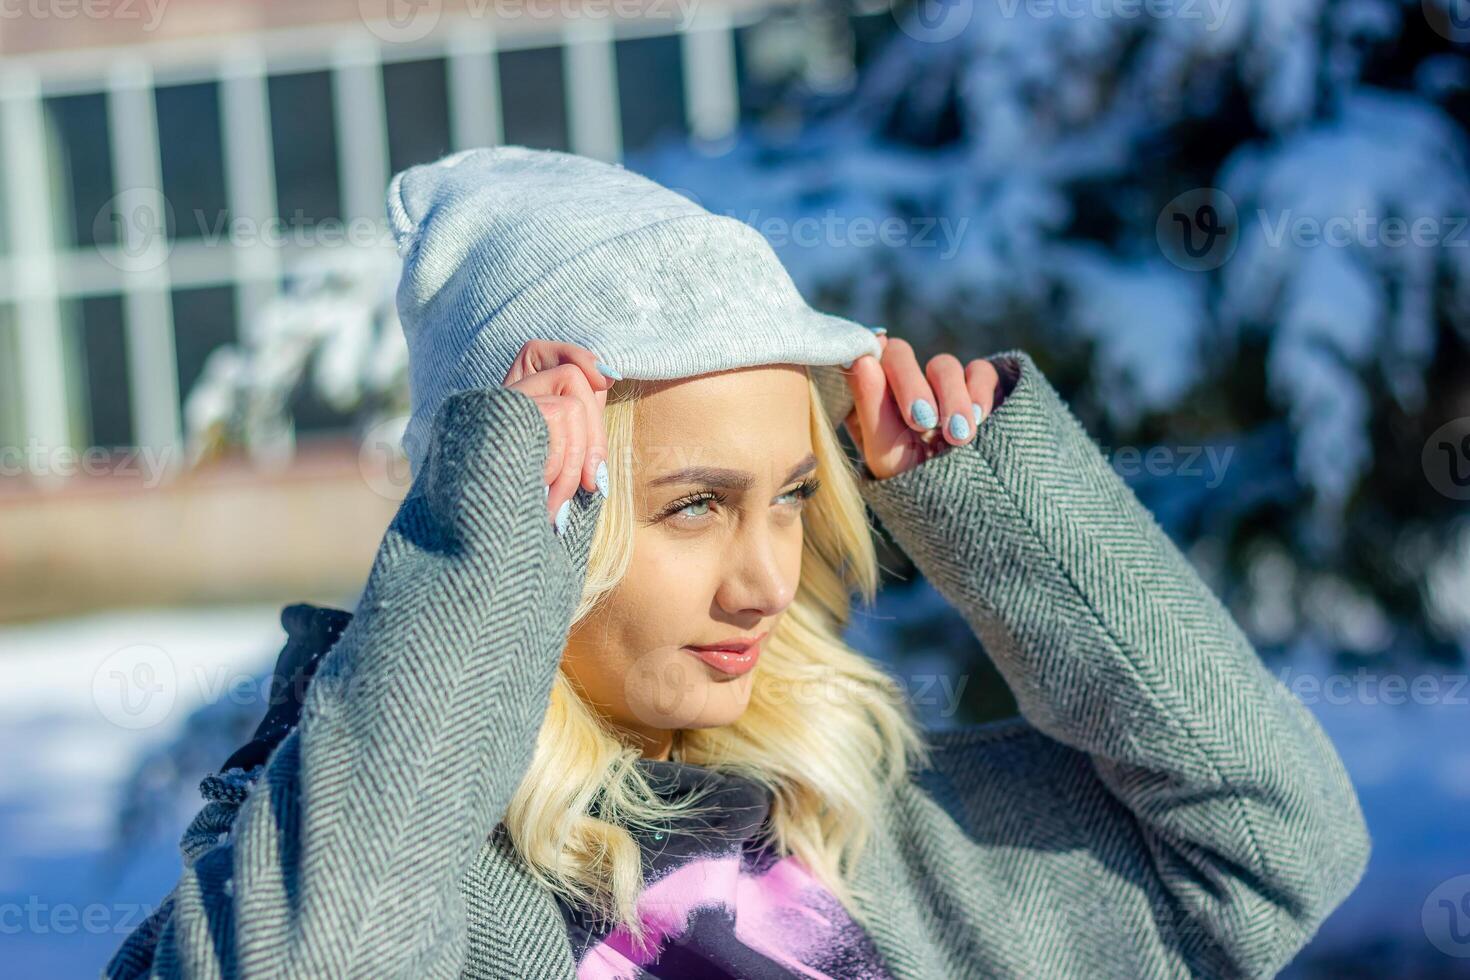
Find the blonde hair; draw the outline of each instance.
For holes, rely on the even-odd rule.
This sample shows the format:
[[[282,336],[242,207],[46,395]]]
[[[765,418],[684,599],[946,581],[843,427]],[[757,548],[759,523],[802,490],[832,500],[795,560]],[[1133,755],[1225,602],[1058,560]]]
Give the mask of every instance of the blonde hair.
[[[780,854],[794,854],[865,927],[849,878],[868,842],[885,795],[908,774],[909,764],[928,761],[921,734],[899,684],[870,660],[841,642],[855,591],[871,604],[878,588],[878,562],[852,467],[822,406],[819,390],[808,373],[812,443],[822,490],[808,500],[803,511],[803,550],[798,591],[764,644],[747,709],[731,725],[680,731],[677,743],[679,760],[749,777],[772,789],[771,840]],[[555,680],[532,760],[503,820],[510,838],[532,877],[570,902],[590,909],[598,920],[623,925],[638,945],[645,941],[636,902],[643,883],[639,848],[629,828],[656,828],[676,816],[702,812],[697,795],[669,802],[656,795],[636,765],[641,755],[583,701],[563,669]],[[616,586],[631,565],[636,517],[630,487],[635,408],[644,386],[630,378],[610,388],[605,412],[611,489],[592,542],[584,590],[573,620],[578,623]],[[790,710],[792,692],[815,692],[797,702],[801,710]]]

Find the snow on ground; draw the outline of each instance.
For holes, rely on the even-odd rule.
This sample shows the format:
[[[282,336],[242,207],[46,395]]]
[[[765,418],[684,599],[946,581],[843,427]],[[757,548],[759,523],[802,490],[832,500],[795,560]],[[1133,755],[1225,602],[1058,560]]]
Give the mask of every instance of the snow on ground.
[[[0,935],[4,936],[7,976],[93,977],[130,930],[168,893],[180,870],[176,839],[198,803],[191,798],[178,801],[174,825],[157,831],[123,868],[107,864],[119,790],[139,759],[177,734],[189,713],[217,698],[248,698],[284,640],[275,605],[109,613],[38,625],[0,626]],[[1431,945],[1425,928],[1437,928],[1431,893],[1439,884],[1470,872],[1470,706],[1470,690],[1454,672],[1422,671],[1361,676],[1302,660],[1274,671],[1313,710],[1337,745],[1357,786],[1375,843],[1368,877],[1287,975],[1320,976],[1297,971],[1336,950],[1353,950],[1382,938],[1390,962],[1412,959],[1434,965],[1424,976],[1452,976],[1470,960],[1446,956]]]
[[[123,939],[169,891],[179,872],[176,841],[191,812],[181,808],[176,826],[148,843],[126,867],[114,868],[107,862],[121,786],[140,756],[174,736],[190,712],[213,698],[251,698],[260,670],[269,668],[285,639],[277,605],[112,612],[36,624],[0,626],[0,933],[7,977],[94,977]]]

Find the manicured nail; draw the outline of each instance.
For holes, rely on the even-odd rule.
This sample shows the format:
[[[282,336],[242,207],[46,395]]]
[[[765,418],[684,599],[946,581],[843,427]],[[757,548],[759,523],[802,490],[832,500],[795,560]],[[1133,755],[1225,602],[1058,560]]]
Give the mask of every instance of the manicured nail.
[[[985,411],[983,407],[980,403],[972,403],[972,413],[977,430],[985,416]]]
[[[875,334],[885,334],[888,332],[886,327],[879,326],[877,327],[869,327],[868,329]]]
[[[599,360],[596,364],[597,369],[603,374],[616,380],[620,380],[623,378],[622,374],[612,367]]]
[[[910,412],[913,419],[921,426],[926,429],[933,429],[937,423],[937,415],[933,407],[925,399],[916,399],[911,405]]]
[[[948,428],[950,436],[957,440],[963,440],[968,438],[970,430],[969,422],[961,413],[955,413],[951,415]]]
[[[609,494],[609,482],[607,465],[605,460],[601,460],[598,465],[595,476],[595,480],[599,491],[603,498],[607,498]]]
[[[556,513],[555,522],[555,530],[558,535],[565,533],[570,504],[570,499],[563,502]]]

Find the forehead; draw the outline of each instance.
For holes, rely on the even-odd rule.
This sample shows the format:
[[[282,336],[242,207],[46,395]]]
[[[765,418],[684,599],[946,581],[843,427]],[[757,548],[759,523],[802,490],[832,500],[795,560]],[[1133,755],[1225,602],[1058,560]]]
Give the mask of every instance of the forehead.
[[[732,370],[648,385],[638,404],[634,440],[640,472],[649,479],[687,465],[739,466],[765,476],[760,463],[782,472],[810,450],[810,398],[806,371],[799,365],[772,365]]]

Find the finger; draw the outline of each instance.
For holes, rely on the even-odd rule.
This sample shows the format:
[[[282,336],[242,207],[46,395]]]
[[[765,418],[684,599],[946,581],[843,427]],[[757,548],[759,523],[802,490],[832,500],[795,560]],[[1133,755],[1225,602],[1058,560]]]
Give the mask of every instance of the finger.
[[[941,353],[930,358],[926,367],[926,376],[937,396],[939,417],[944,438],[951,445],[962,445],[970,441],[975,430],[970,393],[967,387],[963,364],[953,354]]]
[[[589,433],[596,431],[600,436],[582,447],[584,453],[578,465],[577,481],[590,490],[596,488],[595,477],[598,460],[588,460],[586,455],[595,445],[601,452],[600,458],[606,458],[606,439],[600,417],[606,398],[606,390],[593,392],[580,364],[566,363],[528,375],[509,386],[540,400],[547,395],[571,400],[585,417],[582,430]],[[546,477],[548,483],[559,473],[566,460],[557,460],[555,449],[548,455]],[[556,403],[546,402],[548,406]]]
[[[582,472],[578,476],[578,484],[590,491],[599,489],[597,477],[601,463],[607,459],[607,440],[601,414],[606,404],[606,392],[619,377],[616,371],[584,347],[571,343],[534,339],[524,343],[504,381],[505,386],[515,386],[527,378],[535,376],[555,393],[575,396],[583,402],[587,417],[585,430],[588,436]]]
[[[935,394],[919,365],[911,344],[900,338],[890,338],[885,348],[881,363],[893,396],[906,426],[918,432],[926,432],[935,428],[938,422]]]
[[[584,468],[587,442],[587,413],[584,405],[576,398],[562,397],[562,404],[557,415],[557,424],[551,427],[552,448],[549,456],[559,460],[559,469],[548,479],[547,506],[553,522],[563,503],[570,501],[578,488]]]
[[[542,480],[549,488],[565,468],[565,452],[567,440],[564,430],[563,415],[580,410],[573,399],[554,394],[538,394],[533,396],[545,420],[548,431],[548,451],[543,466]]]
[[[607,458],[607,443],[602,415],[606,400],[606,387],[595,391],[585,372],[585,365],[579,361],[556,365],[544,373],[551,379],[557,393],[576,399],[583,413],[581,431],[584,437],[581,443],[584,453],[575,475],[575,483],[569,497],[579,485],[590,492],[598,489],[596,478],[599,464]],[[569,468],[573,461],[567,460],[566,464]]]
[[[971,361],[965,368],[966,385],[972,401],[972,411],[975,416],[975,427],[978,431],[979,424],[993,411],[996,391],[999,384],[998,371],[988,359],[980,358]]]
[[[597,477],[600,468],[606,473],[604,464],[608,457],[607,439],[605,421],[606,390],[590,392],[584,401],[587,454],[584,464],[581,485],[588,490],[602,492],[603,488],[599,486]]]
[[[868,471],[881,477],[898,471],[908,465],[917,449],[915,436],[901,412],[890,388],[888,376],[881,363],[873,357],[865,355],[855,362],[848,381],[854,396],[854,408],[850,416],[857,434],[854,440],[861,452]]]
[[[596,354],[577,344],[539,339],[532,339],[523,344],[501,386],[508,387],[530,375],[548,371],[562,365],[573,364],[577,366],[593,391],[606,391],[618,379],[615,369],[600,360]],[[604,373],[603,368],[611,370],[612,374]]]
[[[845,375],[854,400],[854,406],[848,417],[848,429],[860,451],[869,445],[877,445],[885,433],[885,402],[887,407],[886,430],[891,433],[906,427],[888,393],[888,380],[879,360],[871,355],[863,355],[855,360],[851,368]]]
[[[863,438],[861,430],[861,424],[856,406],[844,417],[844,424],[860,456],[865,454]]]

